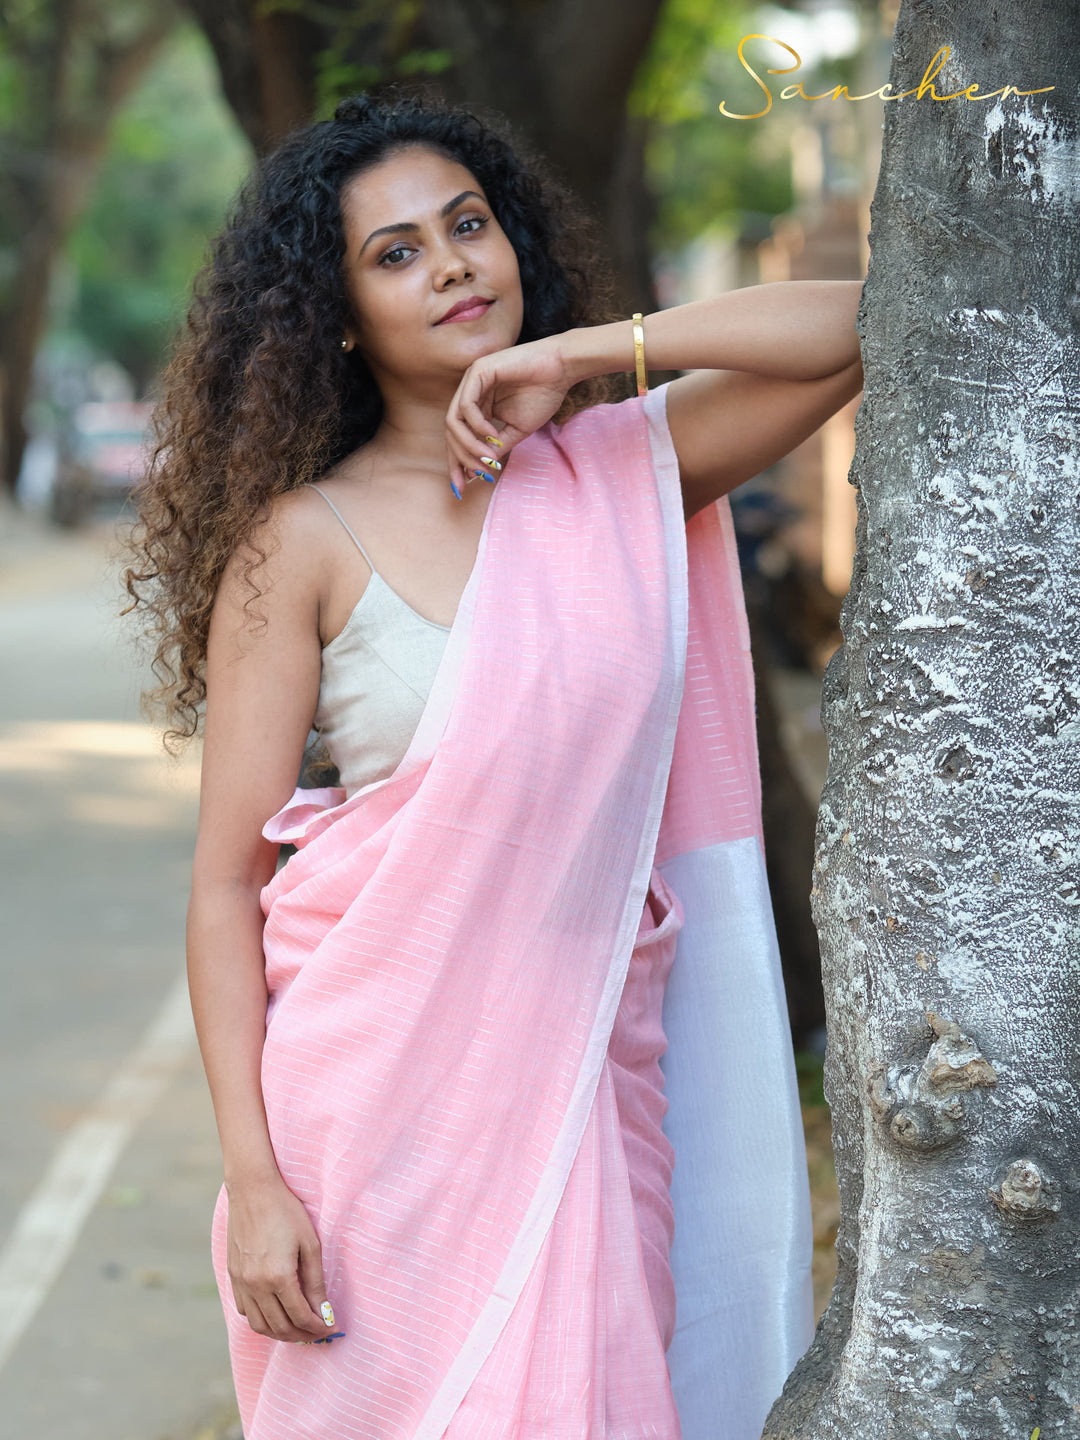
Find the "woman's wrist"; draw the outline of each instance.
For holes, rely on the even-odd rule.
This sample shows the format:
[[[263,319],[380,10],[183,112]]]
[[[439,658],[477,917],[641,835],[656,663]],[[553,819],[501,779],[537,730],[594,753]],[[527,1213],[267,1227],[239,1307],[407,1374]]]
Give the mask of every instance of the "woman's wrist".
[[[224,1169],[224,1183],[226,1191],[230,1194],[242,1190],[253,1190],[282,1183],[282,1177],[275,1160],[247,1158],[226,1163]]]
[[[574,327],[560,336],[562,355],[573,385],[587,379],[614,372],[635,370],[635,353],[632,321],[628,315],[626,320],[591,326]]]

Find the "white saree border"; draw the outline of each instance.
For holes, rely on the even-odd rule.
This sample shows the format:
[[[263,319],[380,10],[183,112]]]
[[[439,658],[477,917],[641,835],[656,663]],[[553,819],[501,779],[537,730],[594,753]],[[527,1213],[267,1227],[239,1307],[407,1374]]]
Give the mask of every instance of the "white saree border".
[[[694,845],[658,859],[657,868],[682,902],[684,918],[662,1008],[667,1050],[661,1061],[668,1107],[663,1127],[676,1155],[671,1189],[675,1220],[671,1263],[676,1295],[676,1330],[666,1356],[684,1440],[748,1440],[758,1434],[789,1373],[813,1340],[812,1227],[805,1145],[785,995],[760,831],[760,796],[748,630],[729,501],[726,496],[687,535],[691,591],[696,564],[725,592],[714,597],[727,627],[734,625],[742,655],[730,664],[739,722],[725,739],[733,751],[724,762],[748,800],[744,817],[731,825],[735,837]],[[666,417],[666,384],[650,392],[644,401],[654,465],[663,494],[670,494],[679,469]]]
[[[686,543],[682,495],[677,473],[666,470],[657,478],[669,590],[669,652],[674,674],[670,707],[661,743],[654,756],[655,769],[634,870],[601,999],[566,1115],[552,1152],[547,1174],[537,1190],[494,1290],[413,1434],[413,1440],[439,1440],[507,1323],[550,1228],[570,1174],[595,1097],[648,890],[664,805],[684,683],[688,612]],[[443,699],[431,709],[430,725],[413,741],[418,753],[436,745],[442,730],[444,703],[448,711],[457,682],[459,662],[452,659],[435,677]],[[457,652],[464,656],[472,613],[471,602]],[[646,407],[641,397],[633,397],[620,404]],[[470,586],[480,567],[481,549]]]

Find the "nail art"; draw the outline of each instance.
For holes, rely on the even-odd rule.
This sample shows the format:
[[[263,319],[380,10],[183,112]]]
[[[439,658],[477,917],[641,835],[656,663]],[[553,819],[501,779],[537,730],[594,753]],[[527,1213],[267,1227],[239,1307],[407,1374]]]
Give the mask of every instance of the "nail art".
[[[501,471],[502,467],[501,463],[489,457],[481,456],[480,458],[481,462],[497,472]]]
[[[484,437],[486,443],[492,444],[500,448],[505,448],[503,442],[491,434]]]
[[[495,478],[492,474],[476,468],[473,473],[484,478],[486,480],[493,483]]]
[[[460,500],[462,498],[461,494],[453,480],[451,480],[451,488],[456,497]]]
[[[320,1314],[328,1328],[332,1328],[335,1322],[334,1312],[331,1304],[328,1299],[321,1303]]]
[[[302,1345],[320,1345],[325,1343],[329,1343],[335,1339],[340,1338],[345,1338],[347,1332],[335,1332],[337,1333],[312,1341],[297,1342]]]

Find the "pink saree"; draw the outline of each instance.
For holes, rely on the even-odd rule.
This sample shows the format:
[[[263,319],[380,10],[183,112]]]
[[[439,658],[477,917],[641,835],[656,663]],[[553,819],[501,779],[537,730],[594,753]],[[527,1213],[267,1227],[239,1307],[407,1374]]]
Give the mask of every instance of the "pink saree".
[[[813,1334],[809,1193],[795,1074],[763,857],[749,641],[729,507],[722,499],[685,523],[663,384],[644,397],[590,409],[521,442],[489,502],[477,557],[419,726],[396,772],[356,792],[300,789],[263,832],[299,847],[262,892],[269,1001],[261,1080],[278,1167],[314,1221],[341,1340],[306,1348],[256,1335],[235,1309],[225,1265],[226,1194],[220,1191],[211,1241],[246,1440],[750,1440]]]

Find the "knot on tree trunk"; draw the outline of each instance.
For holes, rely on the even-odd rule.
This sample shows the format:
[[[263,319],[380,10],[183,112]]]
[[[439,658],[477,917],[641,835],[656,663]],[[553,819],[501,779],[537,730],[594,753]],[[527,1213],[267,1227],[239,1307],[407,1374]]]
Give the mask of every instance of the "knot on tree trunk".
[[[1042,1172],[1036,1162],[1026,1157],[1010,1162],[996,1188],[988,1188],[987,1193],[1001,1212],[1021,1220],[1039,1220],[1054,1217],[1060,1209],[1060,1199],[1056,1182]]]
[[[961,1092],[974,1087],[997,1084],[996,1072],[971,1039],[963,1034],[955,1023],[928,1009],[926,1016],[935,1037],[924,1054],[888,1064],[874,1064],[866,1075],[865,1091],[873,1116],[895,1143],[906,1150],[933,1151],[951,1142],[959,1132],[966,1111]]]

